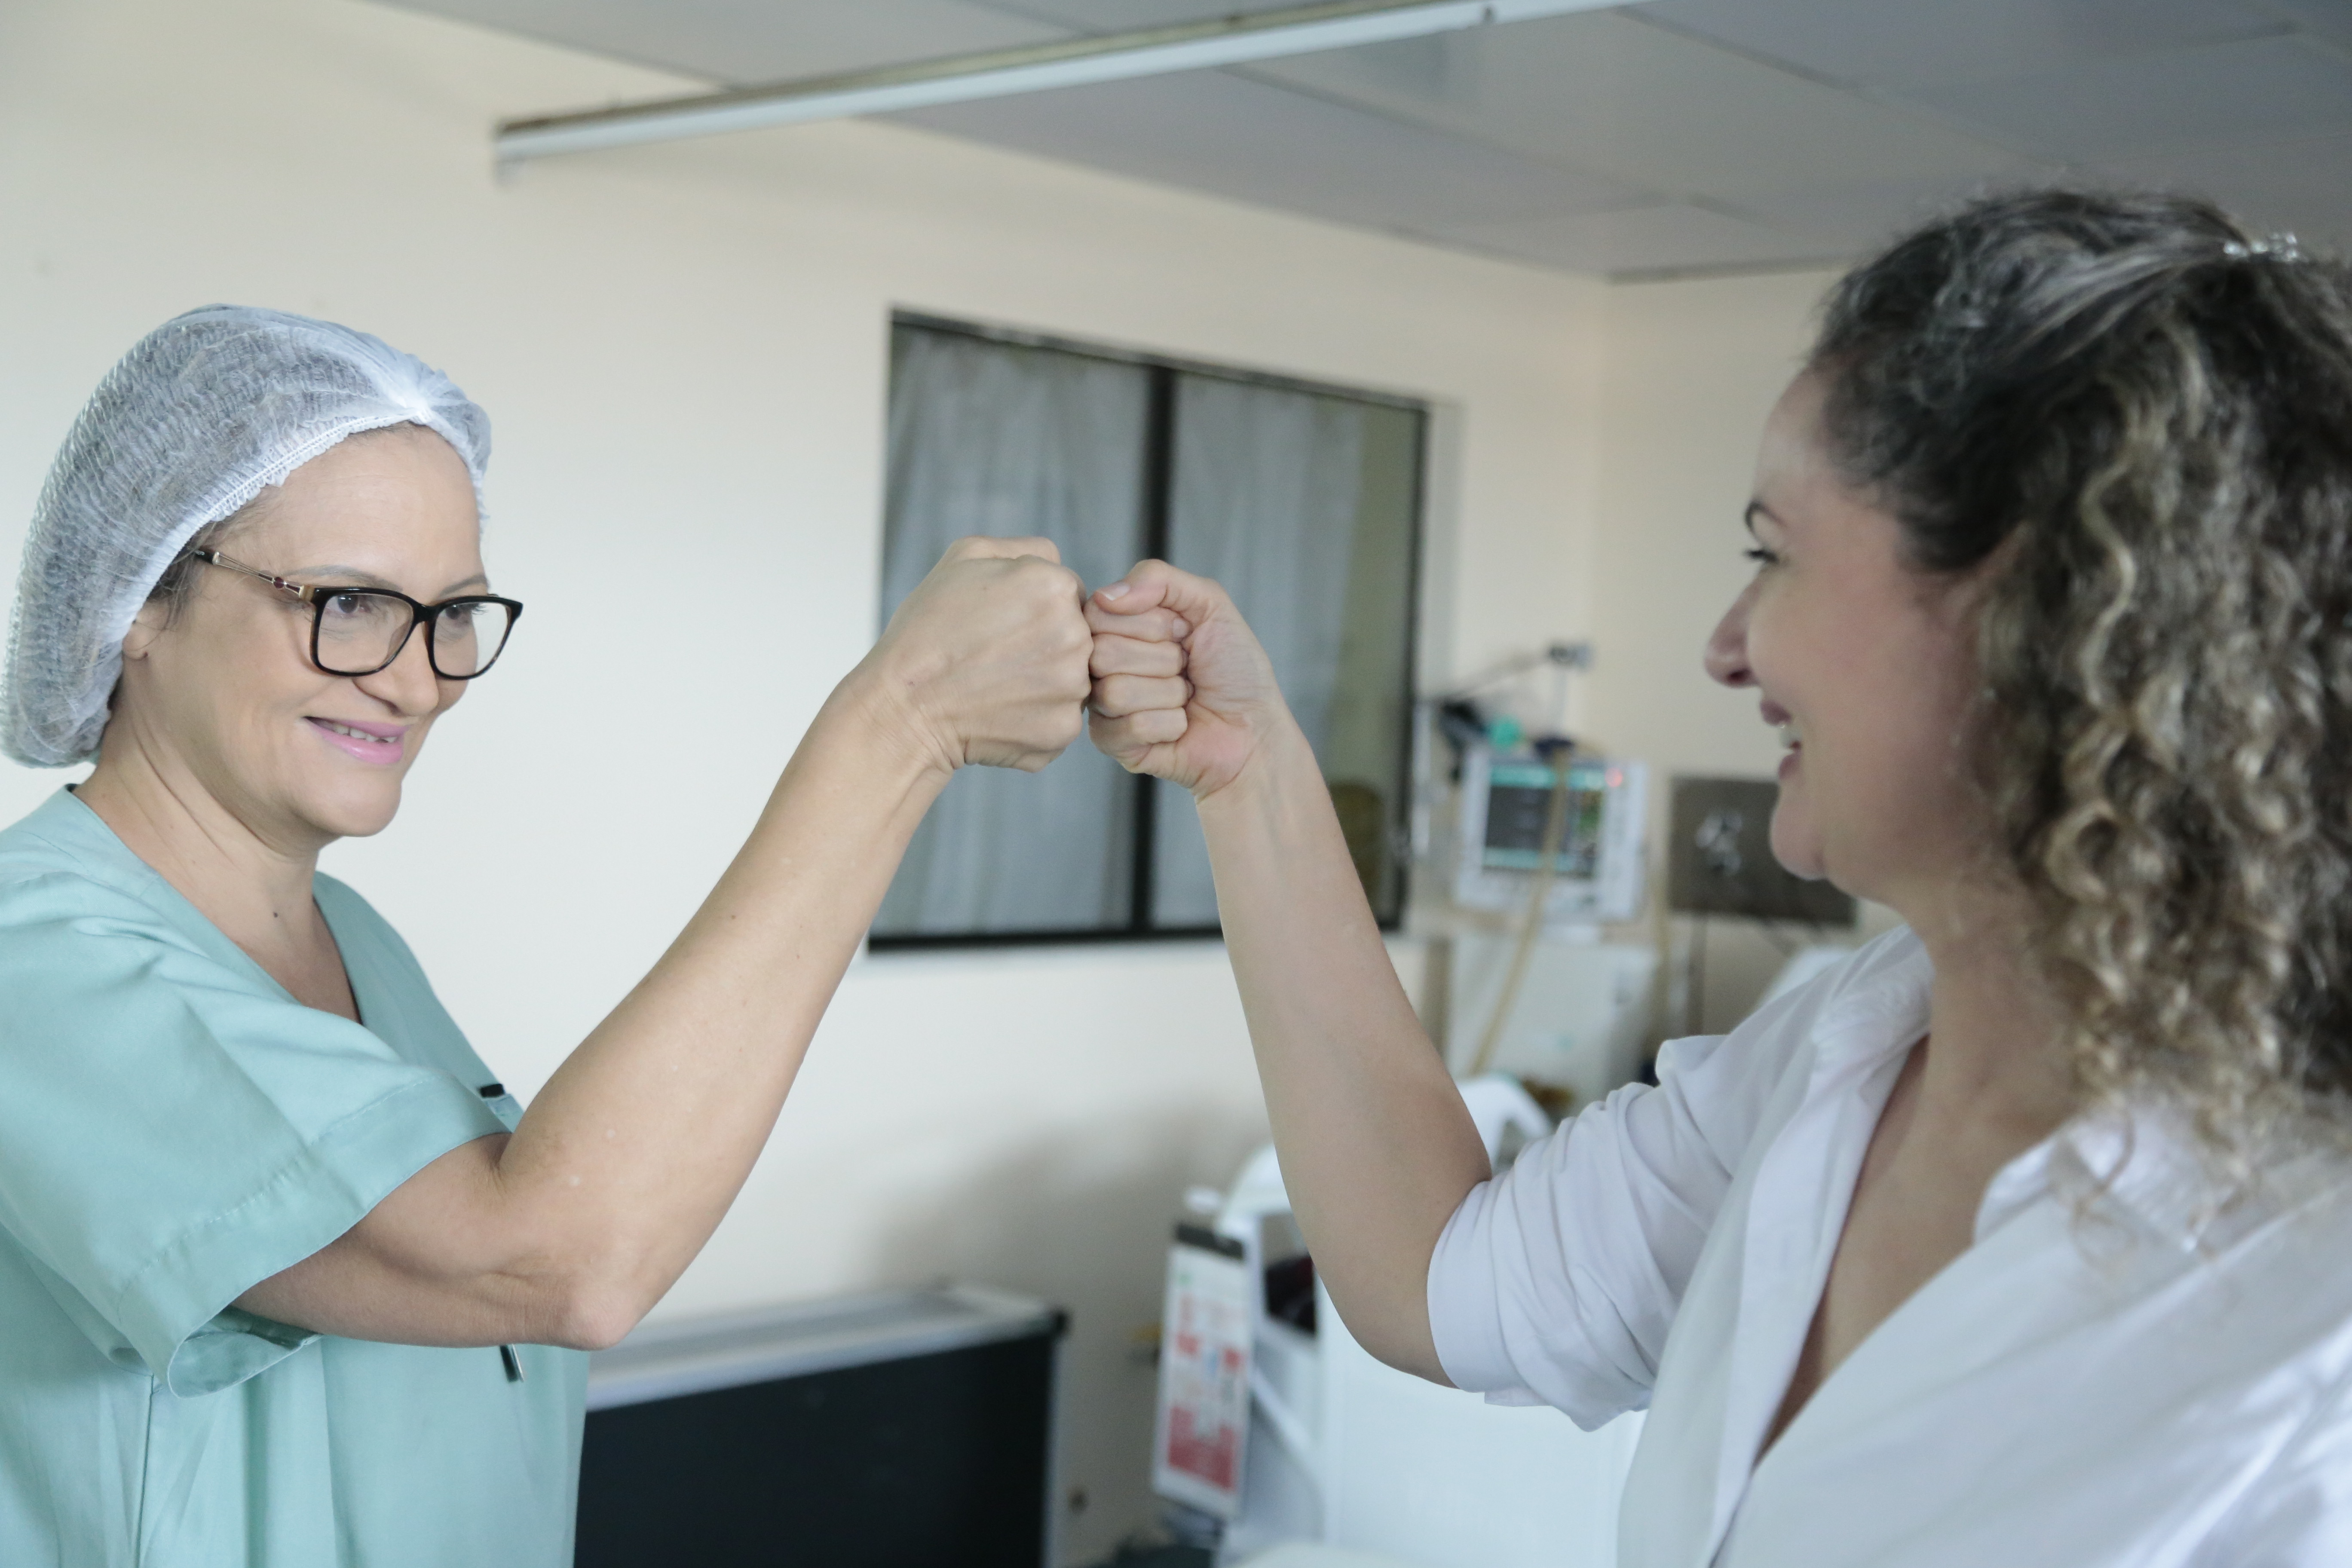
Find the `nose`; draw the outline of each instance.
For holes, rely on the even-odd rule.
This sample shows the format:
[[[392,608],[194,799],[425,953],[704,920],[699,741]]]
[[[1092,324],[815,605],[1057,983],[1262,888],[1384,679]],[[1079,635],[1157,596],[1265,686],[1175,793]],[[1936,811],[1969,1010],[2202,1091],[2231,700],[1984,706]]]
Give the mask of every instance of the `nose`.
[[[422,717],[445,705],[444,684],[431,667],[425,629],[419,626],[392,664],[372,675],[353,678],[358,688],[404,716]],[[446,700],[452,701],[465,689],[459,682],[456,692]]]
[[[1718,683],[1735,689],[1753,685],[1756,681],[1748,662],[1747,642],[1748,621],[1758,586],[1752,581],[1727,608],[1706,643],[1702,660],[1708,677]]]

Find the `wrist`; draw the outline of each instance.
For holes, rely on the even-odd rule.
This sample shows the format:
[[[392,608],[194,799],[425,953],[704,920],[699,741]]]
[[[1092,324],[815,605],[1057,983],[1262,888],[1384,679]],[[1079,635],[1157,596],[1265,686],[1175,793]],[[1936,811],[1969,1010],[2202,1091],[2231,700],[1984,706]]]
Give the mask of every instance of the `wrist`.
[[[1299,776],[1312,779],[1318,793],[1322,790],[1320,767],[1297,722],[1286,708],[1279,708],[1251,721],[1252,737],[1240,765],[1226,778],[1208,790],[1195,792],[1195,805],[1205,817],[1224,810],[1247,811],[1284,794]]]
[[[961,762],[941,741],[913,696],[911,683],[893,674],[870,655],[838,683],[811,729],[838,730],[856,735],[860,744],[876,750],[909,772],[912,784],[933,778],[942,785]]]

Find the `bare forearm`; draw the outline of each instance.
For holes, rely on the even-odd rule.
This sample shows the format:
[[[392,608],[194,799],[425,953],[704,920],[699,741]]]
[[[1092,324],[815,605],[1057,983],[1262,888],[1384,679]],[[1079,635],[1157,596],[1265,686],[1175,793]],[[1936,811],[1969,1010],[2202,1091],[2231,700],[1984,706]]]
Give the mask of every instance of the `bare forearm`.
[[[593,1268],[632,1320],[668,1288],[714,1230],[763,1147],[817,1025],[887,889],[908,839],[948,775],[892,741],[860,701],[854,679],[823,710],[782,777],[751,836],[693,920],[645,979],[562,1065],[536,1099],[499,1163],[500,1185],[533,1218],[528,1228],[568,1251],[593,1253]]]
[[[530,1338],[592,1346],[618,1337],[667,1290],[717,1226],[769,1136],[812,1036],[921,817],[956,767],[979,763],[1036,771],[1075,739],[1088,690],[1092,637],[1079,606],[1084,589],[1046,539],[959,540],[899,605],[872,652],[831,697],[786,769],[750,838],[688,926],[643,981],[555,1073],[510,1139],[484,1139],[446,1153],[388,1194],[346,1237],[247,1292],[239,1304],[287,1322],[338,1333],[438,1345]]]
[[[1465,1194],[1489,1173],[1485,1152],[1459,1094],[1403,995],[1360,888],[1315,757],[1283,703],[1270,662],[1222,587],[1159,561],[1145,561],[1091,599],[1094,739],[1126,767],[1184,784],[1200,802],[1225,935],[1255,1045],[1288,1193],[1321,1276],[1358,1341],[1388,1363],[1443,1382],[1425,1303],[1428,1268],[1438,1237]]]
[[[1443,1382],[1426,1314],[1426,1271],[1439,1233],[1465,1194],[1490,1173],[1484,1150],[1449,1076],[1399,985],[1360,885],[1312,753],[1295,727],[1285,722],[1234,781],[1201,805],[1229,950],[1247,1015],[1289,1194],[1320,1273],[1359,1341],[1388,1362]]]
[[[875,722],[854,675],[813,723],[743,847],[694,918],[646,976],[551,1077],[512,1136],[457,1148],[394,1192],[345,1239],[241,1297],[239,1304],[275,1319],[347,1336],[446,1345],[525,1340],[594,1346],[618,1337],[668,1289],[716,1227],[765,1144],[817,1024],[885,891],[910,835],[948,774]]]

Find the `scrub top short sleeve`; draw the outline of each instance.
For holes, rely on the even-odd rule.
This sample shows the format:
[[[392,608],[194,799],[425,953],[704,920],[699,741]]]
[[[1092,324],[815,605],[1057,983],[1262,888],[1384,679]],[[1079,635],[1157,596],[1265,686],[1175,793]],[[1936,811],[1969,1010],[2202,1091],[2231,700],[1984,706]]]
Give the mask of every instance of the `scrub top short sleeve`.
[[[583,1357],[535,1349],[526,1363],[546,1386],[512,1389],[495,1348],[456,1351],[338,1341],[268,1321],[231,1305],[247,1289],[326,1247],[425,1163],[462,1143],[508,1130],[513,1103],[485,1099],[490,1076],[442,1011],[404,945],[354,893],[320,877],[316,897],[338,941],[365,1026],[300,1005],[129,851],[89,810],[63,792],[0,840],[0,1562],[316,1563],[455,1561],[426,1542],[466,1539],[492,1551],[523,1521],[540,1540],[499,1561],[565,1562]],[[469,1498],[466,1471],[507,1476],[515,1489],[498,1499]],[[376,1517],[406,1543],[361,1534]],[[436,1522],[435,1508],[477,1516]]]
[[[0,1223],[78,1299],[68,1307],[103,1354],[138,1362],[178,1395],[211,1393],[262,1370],[304,1340],[246,1316],[216,1321],[236,1295],[332,1242],[415,1170],[457,1144],[502,1130],[477,1093],[443,1072],[408,1063],[364,1027],[266,992],[141,901],[77,876],[56,874],[0,884],[0,994],[11,999],[0,1038]]]

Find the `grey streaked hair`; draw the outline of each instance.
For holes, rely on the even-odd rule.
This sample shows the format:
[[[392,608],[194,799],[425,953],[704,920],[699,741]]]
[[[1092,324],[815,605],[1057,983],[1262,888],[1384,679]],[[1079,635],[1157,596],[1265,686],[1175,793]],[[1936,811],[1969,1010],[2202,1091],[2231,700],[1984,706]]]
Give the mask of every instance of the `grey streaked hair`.
[[[2086,1101],[2112,1103],[2153,1089],[2185,1107],[2216,1152],[2241,1154],[2273,1130],[2339,1107],[2352,1080],[2352,272],[2191,198],[2057,189],[1979,199],[1907,236],[1835,286],[1808,363],[1827,383],[1823,433],[1848,481],[1895,513],[1913,563],[1923,572],[1984,574],[1979,649],[1983,685],[1970,751],[2000,831],[2000,858],[2034,910],[2033,952],[2072,1013],[2071,1066]]]

